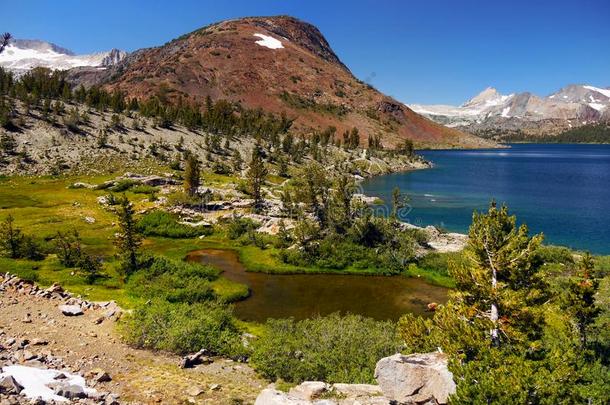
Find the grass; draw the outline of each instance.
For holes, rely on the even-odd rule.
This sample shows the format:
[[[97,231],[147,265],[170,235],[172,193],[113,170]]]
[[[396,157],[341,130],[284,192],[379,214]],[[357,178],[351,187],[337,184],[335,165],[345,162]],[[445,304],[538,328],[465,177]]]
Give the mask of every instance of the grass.
[[[45,287],[57,282],[74,293],[95,301],[114,300],[126,308],[132,308],[138,303],[138,299],[126,293],[121,278],[114,268],[114,238],[116,217],[114,213],[102,207],[97,201],[98,197],[108,194],[108,190],[99,190],[69,187],[76,182],[99,184],[117,176],[109,174],[96,176],[40,177],[0,177],[0,205],[2,212],[1,220],[9,213],[15,218],[15,225],[25,233],[46,240],[51,240],[58,231],[65,232],[76,228],[81,236],[85,250],[91,254],[105,257],[104,272],[109,276],[90,285],[72,269],[63,268],[52,254],[40,262],[21,260],[0,259],[0,265],[2,269],[36,281]],[[263,249],[250,245],[243,246],[219,232],[201,239],[174,239],[162,237],[147,237],[143,246],[146,251],[182,261],[189,251],[208,248],[229,249],[237,251],[240,259],[248,271],[276,274],[330,273],[368,275],[379,274],[379,269],[350,267],[340,270],[311,267],[300,267],[281,262],[277,257],[278,250],[272,247]],[[248,287],[221,277],[211,283],[214,290],[224,301],[231,302],[247,297],[249,293]],[[406,275],[424,278],[431,283],[444,286],[452,286],[450,279],[426,267],[410,267]],[[204,184],[223,185],[236,181],[233,176],[205,173]],[[128,190],[123,193],[135,203],[137,209],[150,208],[152,204],[143,200],[147,196]],[[85,217],[95,218],[95,223],[86,223]]]

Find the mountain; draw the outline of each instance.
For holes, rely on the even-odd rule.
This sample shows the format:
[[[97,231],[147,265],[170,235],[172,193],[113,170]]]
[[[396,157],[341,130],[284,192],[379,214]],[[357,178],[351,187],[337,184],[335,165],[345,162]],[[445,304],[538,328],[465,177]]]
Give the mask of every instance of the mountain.
[[[336,127],[338,136],[354,127],[358,128],[363,144],[369,136],[381,136],[381,142],[386,146],[393,146],[411,138],[418,146],[435,147],[474,147],[491,145],[484,141],[460,131],[442,126],[415,113],[405,105],[381,93],[368,84],[358,80],[338,57],[320,31],[312,25],[289,16],[243,18],[216,23],[182,36],[158,47],[136,51],[105,73],[83,68],[72,70],[70,80],[88,85],[101,83],[109,90],[117,89],[141,99],[156,95],[169,99],[204,104],[208,95],[212,100],[224,99],[239,102],[244,106],[287,115],[295,120],[293,127],[297,133],[308,134],[332,126]]]
[[[480,135],[505,131],[520,131],[530,135],[543,135],[556,134],[573,127],[610,120],[610,88],[602,88],[586,85],[569,85],[546,97],[540,97],[528,92],[505,95],[500,94],[496,89],[489,87],[460,106],[409,104],[409,108],[441,124]]]
[[[46,67],[52,69],[58,69],[65,70],[77,67],[85,66],[98,68],[111,66],[121,61],[128,54],[115,48],[109,51],[86,55],[77,55],[69,50],[47,42],[36,40],[28,40],[16,39],[11,41],[4,51],[0,55],[0,66],[18,73],[28,70],[35,67]]]

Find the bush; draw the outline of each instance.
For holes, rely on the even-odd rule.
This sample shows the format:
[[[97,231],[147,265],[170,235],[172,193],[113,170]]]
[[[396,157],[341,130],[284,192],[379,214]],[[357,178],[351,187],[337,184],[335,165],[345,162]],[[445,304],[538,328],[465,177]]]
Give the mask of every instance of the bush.
[[[136,181],[130,180],[120,180],[114,185],[110,187],[110,190],[114,192],[124,192],[137,185]]]
[[[266,377],[275,380],[279,378],[295,383],[307,380],[352,383],[374,383],[374,367],[380,358],[396,353],[400,347],[395,332],[395,325],[391,322],[382,322],[356,315],[341,316],[337,313],[328,316],[304,320],[296,322],[292,319],[270,320],[266,323],[267,332],[255,343],[253,355],[251,359],[257,370]]]
[[[242,344],[240,332],[234,323],[231,307],[215,301],[192,304],[181,303],[176,305],[160,299],[155,299],[149,304],[139,305],[125,320],[121,325],[121,331],[127,342],[137,347],[158,350],[165,350],[180,354],[192,353],[204,348],[216,354],[237,358],[247,355],[247,351]]]
[[[157,210],[146,214],[138,221],[138,230],[143,234],[147,236],[159,236],[173,238],[190,238],[208,234],[212,231],[202,227],[195,227],[179,223],[174,215],[166,212]]]
[[[574,260],[572,251],[566,247],[552,246],[540,246],[537,251],[537,257],[545,263],[559,263],[567,265],[574,264]]]
[[[138,267],[142,268],[130,276],[126,287],[132,294],[146,298],[162,298],[172,303],[182,302],[193,303],[211,300],[216,297],[209,282],[218,278],[219,271],[211,267],[207,266],[168,259],[164,257],[149,257]]]
[[[134,193],[145,194],[151,195],[155,194],[158,190],[158,188],[156,187],[143,184],[139,184],[131,187],[130,191]]]
[[[234,215],[234,216],[225,220],[226,225],[226,229],[228,238],[234,240],[239,238],[249,232],[254,230],[259,227],[254,221],[248,218],[244,218],[240,217]]]

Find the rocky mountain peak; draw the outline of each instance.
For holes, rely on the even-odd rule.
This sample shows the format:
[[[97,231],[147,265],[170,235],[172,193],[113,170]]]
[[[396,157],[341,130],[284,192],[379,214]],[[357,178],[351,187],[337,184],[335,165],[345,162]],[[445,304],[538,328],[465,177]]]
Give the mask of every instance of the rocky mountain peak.
[[[501,97],[500,93],[493,87],[488,87],[469,100],[462,105],[464,107],[469,107],[484,104],[489,101],[495,100]]]

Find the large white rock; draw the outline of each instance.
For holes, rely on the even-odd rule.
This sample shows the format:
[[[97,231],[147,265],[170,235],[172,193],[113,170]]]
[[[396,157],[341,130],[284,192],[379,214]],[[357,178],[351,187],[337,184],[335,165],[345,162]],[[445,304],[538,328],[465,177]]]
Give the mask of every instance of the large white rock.
[[[448,369],[446,355],[441,353],[427,353],[407,355],[397,354],[382,359],[376,364],[375,376],[385,397],[401,404],[417,404],[430,403],[447,404],[449,395],[455,393],[456,387],[452,374]]]
[[[302,399],[292,398],[287,395],[289,394],[270,388],[266,388],[259,394],[255,402],[255,405],[311,405],[311,401]]]
[[[293,388],[287,393],[275,389],[271,386],[262,391],[256,399],[255,405],[390,405],[390,401],[382,395],[380,387],[375,385],[361,384],[336,384],[332,385],[322,382],[310,381],[312,382],[305,382]],[[320,398],[326,395],[330,396],[327,398]]]
[[[323,395],[329,389],[329,385],[323,382],[317,381],[305,381],[299,385],[294,387],[289,391],[288,395],[295,398],[299,399],[310,400],[316,399]]]

